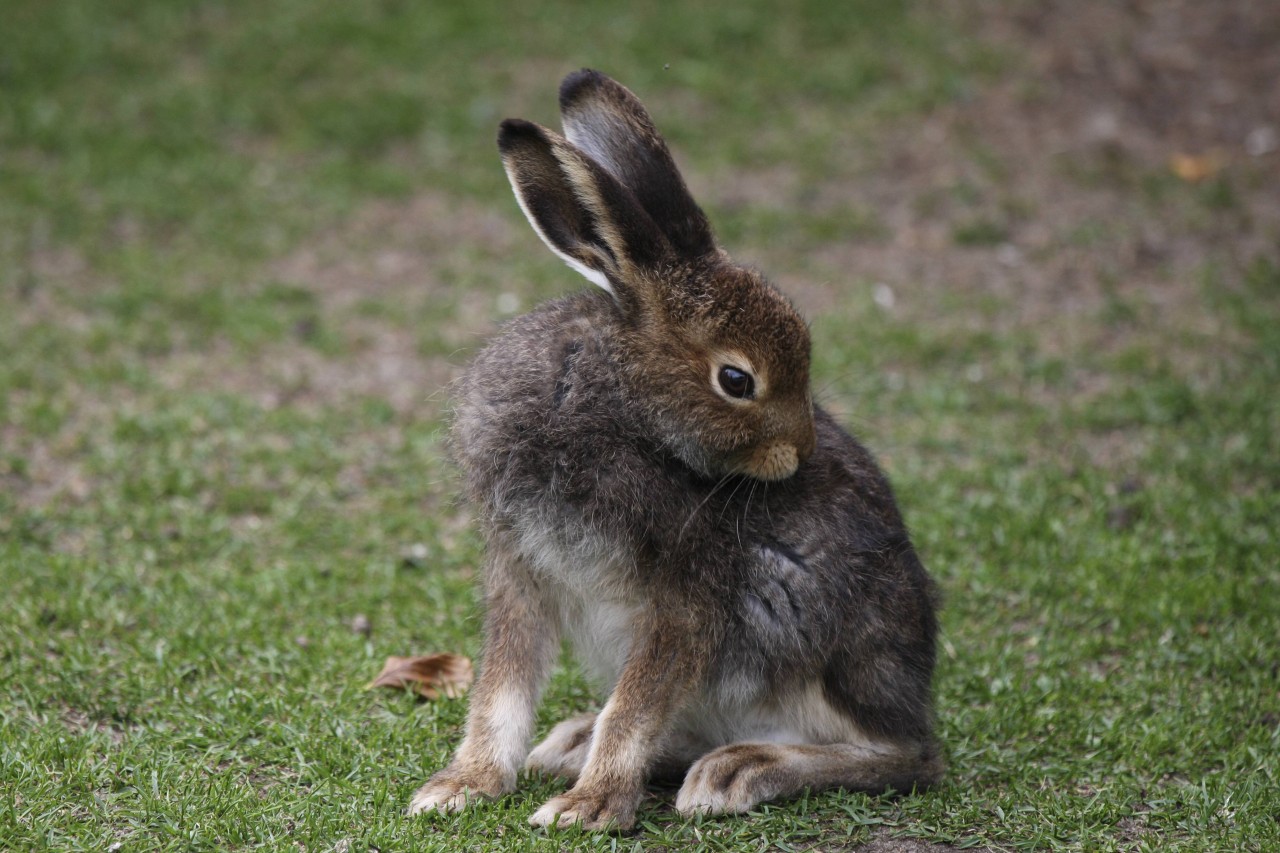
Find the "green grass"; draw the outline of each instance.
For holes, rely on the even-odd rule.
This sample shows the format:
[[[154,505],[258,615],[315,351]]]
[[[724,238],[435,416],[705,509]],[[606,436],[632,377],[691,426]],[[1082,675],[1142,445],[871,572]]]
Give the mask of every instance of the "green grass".
[[[405,819],[407,798],[457,745],[466,705],[363,690],[388,654],[479,650],[474,573],[481,557],[446,458],[443,379],[395,399],[379,369],[465,360],[496,317],[580,284],[525,237],[492,146],[496,121],[511,114],[552,122],[558,77],[581,64],[605,68],[646,97],[731,247],[766,253],[790,277],[835,278],[811,253],[836,242],[885,244],[893,229],[857,197],[808,199],[805,187],[856,186],[868,163],[850,149],[977,92],[1013,61],[909,3],[732,3],[719,10],[638,2],[617,13],[592,4],[250,2],[15,2],[0,35],[0,736],[0,848],[7,849],[628,849],[842,849],[887,832],[968,846],[1020,849],[1270,849],[1280,845],[1280,542],[1280,265],[1265,255],[1175,272],[1194,296],[1175,324],[1119,291],[1081,322],[1124,343],[1062,348],[1038,326],[1003,322],[1009,301],[961,292],[928,295],[932,320],[884,311],[848,271],[814,327],[820,395],[883,455],[924,556],[946,593],[937,708],[951,773],[937,791],[890,800],[833,792],[766,806],[750,817],[683,822],[664,791],[645,804],[634,837],[532,831],[525,819],[558,786],[530,779],[515,796],[456,818]],[[1191,234],[1204,236],[1252,189],[1244,180],[1197,189],[1150,174],[1133,180],[1138,210],[1175,209]],[[781,198],[723,204],[713,181],[782,167]],[[566,661],[539,716],[542,727],[597,700]],[[1006,239],[1004,221],[965,208],[945,232],[968,253]],[[381,249],[422,249],[408,276],[378,271]],[[425,196],[445,212],[396,232],[399,214]],[[320,282],[288,273],[308,252],[320,258]],[[1109,228],[1095,224],[1083,250],[1106,247]],[[358,613],[373,625],[368,636],[349,627]],[[355,271],[331,281],[344,257]]]

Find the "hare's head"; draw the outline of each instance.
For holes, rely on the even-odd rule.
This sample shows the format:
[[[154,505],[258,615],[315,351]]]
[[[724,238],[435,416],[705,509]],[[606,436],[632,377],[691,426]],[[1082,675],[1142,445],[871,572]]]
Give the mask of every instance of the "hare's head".
[[[503,161],[520,206],[542,240],[573,268],[612,295],[621,323],[619,381],[633,400],[634,411],[683,462],[708,477],[736,473],[767,481],[790,477],[816,445],[809,381],[809,338],[807,326],[787,300],[754,271],[734,264],[716,245],[706,217],[690,195],[665,144],[639,100],[629,90],[598,72],[586,70],[569,75],[560,88],[560,104],[566,137],[538,125],[514,119],[503,122],[498,139]]]

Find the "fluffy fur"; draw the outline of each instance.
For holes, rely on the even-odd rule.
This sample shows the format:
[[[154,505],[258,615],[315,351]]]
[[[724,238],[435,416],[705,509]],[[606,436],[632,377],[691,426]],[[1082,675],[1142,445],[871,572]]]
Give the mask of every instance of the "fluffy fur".
[[[450,810],[513,790],[521,764],[575,782],[533,814],[533,824],[628,828],[648,778],[684,780],[675,804],[682,813],[744,811],[762,801],[832,785],[877,792],[928,786],[943,770],[932,732],[931,687],[936,631],[933,587],[911,545],[890,488],[869,453],[810,401],[808,329],[789,302],[753,271],[734,265],[720,249],[645,110],[633,93],[596,71],[569,75],[560,92],[567,138],[526,121],[504,121],[498,142],[514,192],[540,238],[600,288],[554,301],[508,324],[474,362],[461,384],[453,435],[457,457],[487,540],[485,648],[463,742],[452,762],[417,791],[409,811]],[[527,755],[535,708],[563,638],[609,697],[600,713],[568,719]],[[753,392],[737,399],[715,383],[724,365],[750,373]]]

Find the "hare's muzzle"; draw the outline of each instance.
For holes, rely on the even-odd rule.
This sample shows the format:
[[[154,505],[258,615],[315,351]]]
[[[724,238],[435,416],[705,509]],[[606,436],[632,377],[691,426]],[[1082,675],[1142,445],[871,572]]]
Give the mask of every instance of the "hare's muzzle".
[[[774,442],[753,453],[744,466],[744,473],[758,479],[773,481],[785,479],[795,473],[801,461],[800,455],[795,445],[788,442]]]

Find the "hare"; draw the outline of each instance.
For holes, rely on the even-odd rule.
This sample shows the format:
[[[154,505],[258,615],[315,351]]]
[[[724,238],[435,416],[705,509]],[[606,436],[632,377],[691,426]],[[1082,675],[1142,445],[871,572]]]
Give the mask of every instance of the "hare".
[[[503,121],[497,143],[517,201],[540,239],[598,288],[555,300],[506,325],[461,379],[452,440],[486,540],[484,649],[463,740],[451,762],[416,792],[408,812],[450,811],[514,790],[521,766],[575,783],[532,814],[533,825],[628,829],[649,778],[683,779],[675,804],[681,814],[743,812],[764,801],[833,786],[878,793],[929,786],[943,773],[930,710],[936,627],[934,587],[913,549],[888,483],[869,453],[811,401],[809,329],[789,302],[752,269],[735,265],[719,247],[644,107],[632,92],[600,72],[582,69],[563,80],[559,96],[565,136],[524,120]],[[529,753],[539,697],[565,638],[608,697],[600,712],[566,719]]]

